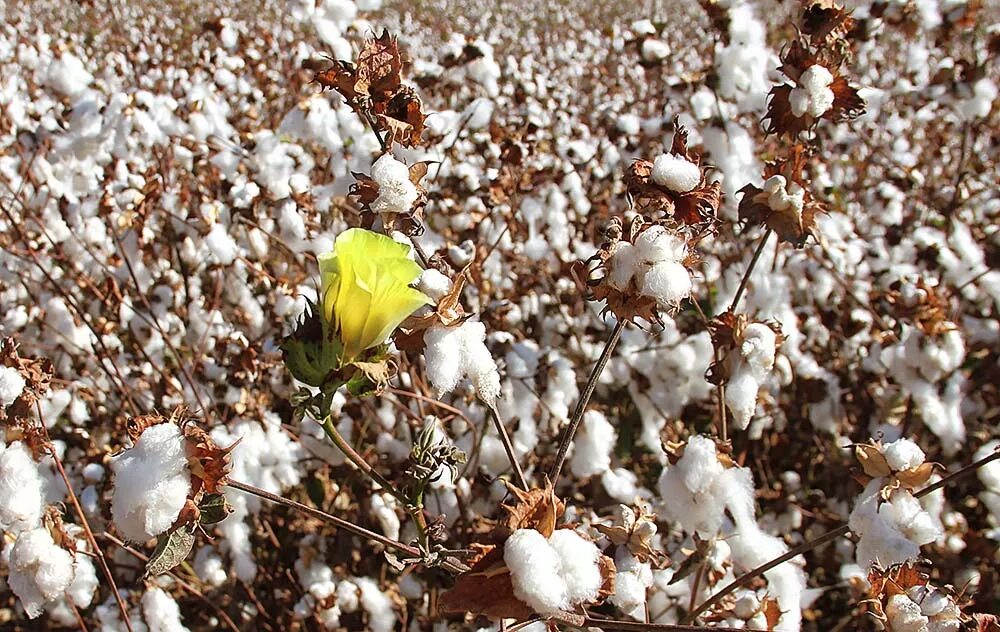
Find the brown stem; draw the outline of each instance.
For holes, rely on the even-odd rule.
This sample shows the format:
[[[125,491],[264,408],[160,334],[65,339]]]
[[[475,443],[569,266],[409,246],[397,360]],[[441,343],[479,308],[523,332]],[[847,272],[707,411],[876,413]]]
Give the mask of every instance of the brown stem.
[[[563,436],[556,455],[556,460],[549,474],[549,478],[554,488],[559,478],[560,474],[576,432],[580,424],[588,403],[596,387],[597,382],[611,355],[628,321],[619,320],[615,325],[596,363],[593,368],[583,392],[578,401],[577,406]]]
[[[345,530],[364,538],[372,540],[392,549],[413,557],[420,557],[420,550],[389,538],[317,509],[266,491],[251,485],[237,481],[230,480],[226,484],[227,486],[262,498],[272,502],[286,506],[324,521],[337,528]]]
[[[730,312],[734,313],[745,291],[752,273],[762,253],[768,239],[773,231],[769,227],[759,241],[757,247],[749,264],[745,272],[735,295],[729,308]]]
[[[845,523],[836,528],[798,546],[777,558],[745,573],[727,585],[691,612],[685,619],[685,623],[690,623],[700,614],[715,605],[726,596],[755,578],[777,566],[799,555],[849,533],[849,526]],[[929,494],[942,488],[959,478],[970,473],[994,460],[1000,459],[1000,448],[991,454],[952,473],[933,484],[926,487],[914,493],[914,497],[919,498]]]
[[[517,458],[510,436],[506,427],[500,418],[500,415],[496,407],[495,403],[488,403],[487,406],[491,417],[497,430],[514,472],[515,479],[519,487],[524,490],[529,489],[525,476]]]

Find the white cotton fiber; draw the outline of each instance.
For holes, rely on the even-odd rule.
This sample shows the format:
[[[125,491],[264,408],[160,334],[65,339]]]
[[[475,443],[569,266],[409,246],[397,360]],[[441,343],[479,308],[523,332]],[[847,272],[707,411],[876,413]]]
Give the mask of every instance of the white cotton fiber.
[[[485,326],[481,322],[468,320],[456,327],[434,326],[424,333],[426,371],[431,384],[439,396],[454,389],[463,378],[468,377],[472,382],[480,398],[489,403],[495,402],[500,394],[500,377],[494,360],[485,344],[486,334]]]
[[[701,180],[701,172],[698,166],[684,157],[668,153],[658,156],[654,161],[651,176],[654,182],[675,192],[681,193],[688,192],[696,188]]]
[[[887,444],[883,448],[883,453],[890,468],[896,472],[912,469],[918,467],[924,463],[926,457],[924,452],[917,444],[907,438],[902,438]]]
[[[115,476],[112,503],[112,515],[115,525],[128,541],[143,542],[164,532],[172,526],[185,502],[190,489],[190,474],[188,470],[185,443],[179,427],[172,423],[162,423],[146,428],[134,446],[111,461]]]
[[[59,598],[70,585],[74,576],[73,559],[70,553],[56,544],[47,529],[41,527],[20,533],[10,554],[8,583],[13,591],[19,598],[28,616],[33,619],[41,614],[44,604]]]
[[[209,251],[216,261],[225,266],[231,265],[235,260],[238,253],[238,247],[235,241],[220,223],[215,223],[206,236],[204,242]]]
[[[914,602],[906,594],[894,594],[889,600],[885,609],[888,624],[894,632],[927,632],[928,618],[922,614],[920,605]]]
[[[670,46],[665,42],[661,40],[653,38],[646,38],[642,43],[640,52],[644,60],[648,62],[656,62],[665,59],[670,53]]]
[[[690,275],[686,268],[678,262],[664,261],[653,266],[644,274],[641,293],[647,296],[654,297],[662,307],[674,307],[691,294],[692,284]]]
[[[598,563],[600,552],[594,543],[582,537],[572,529],[556,529],[547,541],[560,558],[560,575],[566,584],[568,600],[571,604],[588,602],[596,598],[603,582]]]
[[[43,483],[30,453],[22,442],[16,441],[7,446],[0,446],[0,530],[16,533],[22,530],[32,528],[38,524],[43,510]]]
[[[644,230],[636,237],[634,245],[636,258],[648,265],[654,265],[660,262],[682,262],[687,255],[687,246],[685,240],[679,235],[669,231],[662,226],[657,225]]]
[[[416,288],[435,301],[441,300],[452,288],[452,282],[446,275],[433,268],[430,268],[423,271],[416,284]]]
[[[143,616],[148,627],[148,632],[186,632],[189,630],[182,624],[180,610],[178,605],[172,597],[160,588],[151,588],[143,596],[141,601]]]
[[[532,529],[519,529],[510,536],[504,546],[504,561],[510,572],[515,597],[528,605],[539,614],[548,614],[567,610],[570,605],[568,587],[560,572],[561,560],[559,554],[549,543],[541,533]]]
[[[864,569],[869,569],[876,562],[884,568],[914,559],[920,554],[920,546],[935,541],[941,532],[916,498],[907,489],[896,489],[886,502],[881,501],[880,491],[887,481],[883,478],[877,478],[870,481],[860,496],[849,520],[850,530],[860,538],[856,548],[857,563]]]
[[[622,241],[617,243],[607,263],[608,271],[607,281],[611,287],[623,291],[627,289],[637,269],[638,263],[635,247],[628,242]]]
[[[397,160],[390,154],[383,154],[372,166],[371,178],[379,185],[379,195],[371,204],[372,211],[379,213],[409,213],[419,194],[415,185],[410,181],[408,167],[403,163]]]
[[[750,323],[745,328],[742,342],[740,346],[740,352],[747,364],[758,378],[762,378],[773,369],[775,357],[777,340],[775,332],[768,326],[762,323]]]
[[[725,384],[725,398],[726,404],[732,414],[735,425],[738,429],[743,430],[748,426],[756,408],[756,400],[760,385],[751,371],[736,371]]]
[[[605,416],[598,411],[590,410],[585,412],[580,430],[574,442],[570,469],[574,476],[581,478],[602,474],[610,468],[611,460],[611,453],[616,441],[616,432]]]
[[[813,65],[801,74],[796,88],[793,88],[789,95],[789,99],[792,112],[797,118],[807,114],[814,118],[820,117],[832,107],[835,99],[835,95],[830,87],[833,81],[833,77],[829,70],[820,65]]]
[[[0,407],[7,407],[20,397],[24,389],[25,381],[18,370],[12,367],[0,366]]]
[[[365,577],[354,579],[360,590],[360,603],[368,615],[368,624],[367,629],[373,632],[391,632],[396,629],[397,617],[393,609],[391,600],[378,586],[372,579]]]

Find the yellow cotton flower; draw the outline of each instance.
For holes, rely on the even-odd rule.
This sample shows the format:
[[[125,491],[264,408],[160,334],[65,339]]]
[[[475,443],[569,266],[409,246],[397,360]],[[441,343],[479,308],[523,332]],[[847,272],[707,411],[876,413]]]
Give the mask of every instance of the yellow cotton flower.
[[[337,236],[334,251],[320,256],[319,261],[321,275],[323,316],[337,334],[344,348],[342,363],[351,362],[366,349],[383,344],[401,322],[421,306],[432,302],[427,296],[409,286],[422,272],[421,267],[407,257],[408,247],[381,234],[353,227]]]

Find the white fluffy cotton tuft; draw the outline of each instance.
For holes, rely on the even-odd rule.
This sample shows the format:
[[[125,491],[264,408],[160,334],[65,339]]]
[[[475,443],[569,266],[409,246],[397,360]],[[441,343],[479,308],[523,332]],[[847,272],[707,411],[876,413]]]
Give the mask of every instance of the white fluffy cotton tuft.
[[[454,389],[464,377],[470,378],[480,398],[489,403],[495,402],[500,394],[500,377],[494,360],[485,344],[486,334],[485,326],[479,321],[466,321],[457,327],[434,326],[426,331],[424,337],[426,345],[425,356],[427,375],[438,396]]]
[[[10,554],[8,583],[13,591],[19,598],[30,619],[40,615],[45,604],[59,598],[70,585],[74,577],[74,568],[73,559],[70,553],[56,544],[47,529],[41,527],[20,533]]]
[[[596,546],[572,530],[566,529],[556,530],[548,540],[539,532],[532,529],[519,529],[510,536],[504,546],[504,562],[510,570],[515,596],[542,615],[568,610],[573,605],[590,601],[596,597],[603,582],[598,561],[601,554]]]
[[[654,161],[651,176],[654,182],[675,192],[682,193],[689,192],[697,187],[701,179],[701,172],[698,166],[684,157],[668,153],[659,155]]]
[[[886,444],[883,448],[883,453],[890,468],[896,472],[912,469],[918,467],[924,463],[926,457],[924,452],[917,444],[910,440],[905,438],[901,438],[893,442]]]
[[[835,96],[830,86],[833,81],[833,77],[829,70],[821,65],[813,65],[804,71],[800,76],[797,87],[792,89],[789,98],[792,113],[797,117],[801,117],[806,114],[814,118],[820,117],[833,106]]]
[[[910,491],[903,488],[896,489],[884,503],[879,492],[886,483],[885,478],[875,478],[866,486],[850,516],[849,525],[852,532],[859,536],[856,552],[857,563],[863,569],[870,569],[876,562],[884,568],[914,559],[920,554],[920,546],[935,541],[940,535],[940,530]]]
[[[160,588],[152,588],[143,595],[141,602],[143,615],[148,627],[148,632],[186,632],[189,630],[182,623],[180,610],[178,605],[172,597]]]
[[[133,447],[112,460],[112,468],[115,473],[115,485],[112,500],[112,516],[115,524],[125,538],[134,542],[143,542],[166,531],[177,518],[190,490],[190,474],[188,470],[185,443],[179,427],[172,423],[163,423],[149,427],[140,436]]]
[[[0,446],[0,531],[9,531],[15,533],[38,525],[43,509],[43,484],[36,465],[24,443],[14,442],[7,446]]]
[[[403,163],[397,160],[390,154],[383,154],[372,166],[371,178],[379,185],[379,195],[371,205],[372,212],[381,213],[408,213],[419,194],[415,185],[410,181],[408,167]]]
[[[25,382],[19,371],[12,367],[0,366],[0,407],[5,407],[10,405],[23,393]]]

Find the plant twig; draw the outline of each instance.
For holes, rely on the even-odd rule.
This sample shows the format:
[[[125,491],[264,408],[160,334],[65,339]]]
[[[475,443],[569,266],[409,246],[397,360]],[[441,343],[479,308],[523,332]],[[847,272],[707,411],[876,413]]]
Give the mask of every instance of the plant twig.
[[[628,321],[619,320],[613,329],[591,373],[560,443],[557,453],[555,462],[548,477],[554,487],[557,482],[576,432],[580,424],[588,403],[596,387],[597,382],[611,355]]]
[[[764,233],[758,243],[757,247],[749,264],[745,272],[735,295],[729,308],[730,312],[734,313],[745,291],[752,273],[762,253],[768,239],[773,231],[769,227]]]
[[[747,572],[737,578],[727,585],[688,614],[683,622],[690,623],[703,612],[715,605],[726,596],[755,578],[777,566],[799,555],[829,542],[849,533],[849,525],[845,523],[836,528],[798,546],[779,557]],[[919,498],[934,492],[944,487],[959,478],[970,473],[992,461],[1000,459],[1000,448],[991,454],[952,473],[933,484],[926,487],[914,493],[914,497]]]
[[[521,489],[525,490],[529,489],[526,478],[519,463],[509,434],[505,425],[501,419],[495,403],[488,403],[487,406],[491,417],[497,430],[514,472],[516,482]]]

